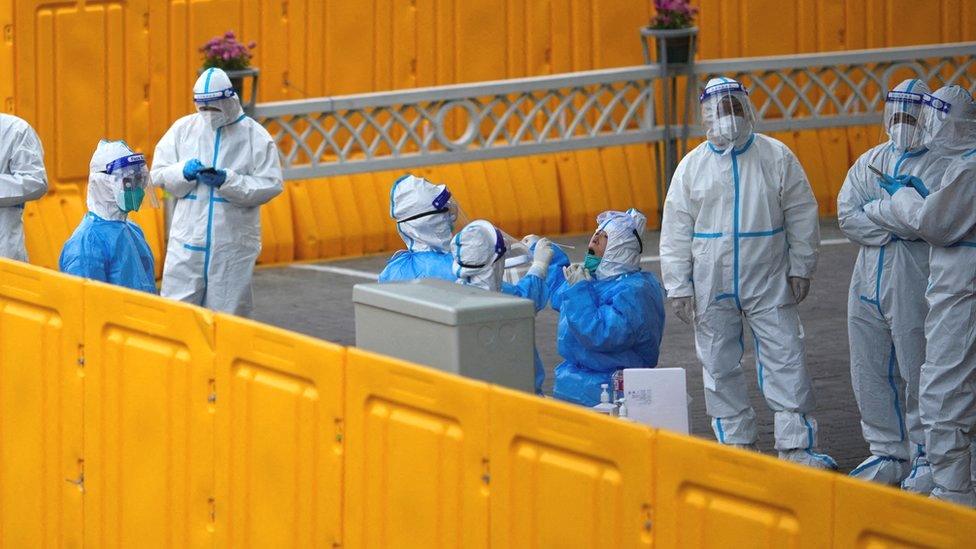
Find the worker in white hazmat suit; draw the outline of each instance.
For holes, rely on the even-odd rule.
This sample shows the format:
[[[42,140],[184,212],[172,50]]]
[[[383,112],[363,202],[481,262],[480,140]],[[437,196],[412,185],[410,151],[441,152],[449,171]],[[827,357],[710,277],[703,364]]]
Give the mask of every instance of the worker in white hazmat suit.
[[[929,244],[906,230],[892,231],[871,221],[864,212],[864,205],[887,196],[872,168],[894,177],[909,174],[930,182],[941,178],[950,158],[925,149],[917,128],[928,86],[917,78],[902,82],[887,94],[883,122],[888,139],[861,155],[849,171],[838,198],[838,216],[840,227],[846,236],[860,246],[851,281],[848,302],[848,323],[852,384],[861,415],[862,432],[872,454],[851,472],[851,476],[892,485],[905,481],[905,489],[927,493],[931,490],[931,476],[924,455],[924,432],[918,414],[918,379],[925,352],[924,320],[927,313],[925,294],[929,273]]]
[[[949,157],[951,161],[942,175],[932,174],[929,182],[916,175],[883,176],[878,180],[891,199],[876,200],[866,205],[864,210],[870,220],[894,232],[910,231],[930,244],[930,272],[926,293],[929,310],[925,320],[926,352],[920,375],[919,410],[926,437],[925,453],[932,472],[932,497],[976,507],[976,496],[971,475],[971,440],[976,430],[976,333],[972,327],[976,312],[976,159],[976,104],[968,92],[960,86],[948,86],[924,96],[921,119],[922,143],[934,155]]]
[[[48,185],[43,158],[44,154],[40,140],[31,126],[25,121],[15,116],[0,113],[0,257],[23,261],[27,261],[27,256],[24,238],[23,215],[25,203],[40,198],[46,193]]]
[[[743,323],[749,324],[754,338],[759,388],[775,415],[775,447],[783,459],[820,468],[837,468],[833,458],[817,452],[817,422],[808,414],[814,407],[812,384],[806,368],[802,330],[796,304],[806,297],[816,265],[819,242],[818,207],[797,157],[781,142],[753,131],[756,116],[743,86],[734,80],[718,77],[709,81],[699,100],[707,141],[690,152],[677,166],[665,203],[660,249],[664,282],[671,306],[682,321],[695,323],[696,350],[704,369],[706,406],[717,439],[722,443],[754,448],[757,437],[756,415],[749,403],[747,385],[741,362],[744,351]]]
[[[194,98],[198,112],[181,118],[167,131],[155,149],[151,174],[154,181],[176,197],[161,290],[163,296],[247,317],[252,307],[251,281],[255,262],[261,248],[260,207],[283,191],[279,154],[268,132],[259,124],[246,116],[226,74],[221,69],[207,69],[194,84]]]

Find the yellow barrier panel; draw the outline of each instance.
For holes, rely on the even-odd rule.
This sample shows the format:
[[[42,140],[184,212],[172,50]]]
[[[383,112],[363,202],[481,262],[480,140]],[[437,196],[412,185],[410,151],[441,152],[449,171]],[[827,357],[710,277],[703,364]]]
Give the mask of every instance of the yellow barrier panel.
[[[576,156],[573,152],[557,153],[556,160],[558,175],[558,182],[560,201],[562,209],[562,232],[584,232],[588,226],[592,224],[589,218],[589,213],[582,189],[588,183],[582,182]]]
[[[492,386],[489,393],[491,505],[491,546],[496,548],[549,547],[651,547],[652,472],[656,465],[652,450],[652,432],[645,427],[598,415],[586,409],[541,399],[535,396]]]
[[[976,523],[972,511],[959,506],[934,501],[891,488],[838,476],[835,481],[833,547],[869,547],[873,549],[919,547],[933,547],[956,548],[972,547],[976,538]]]
[[[341,540],[342,449],[341,426],[345,348],[231,316],[220,314],[216,315],[216,484],[217,547],[321,547]]]
[[[461,174],[467,188],[468,193],[472,200],[463,205],[468,215],[473,219],[483,218],[504,227],[506,204],[497,204],[497,199],[491,189],[481,162],[461,163]],[[448,181],[443,182],[450,185]]]
[[[590,411],[461,378],[356,349],[347,349],[241,319],[0,259],[0,542],[3,546],[184,547],[296,546],[399,547],[568,547],[573,546],[676,547],[968,547],[976,533],[976,512],[684,436],[599,417]]]
[[[365,253],[374,253],[384,251],[385,247],[386,228],[390,226],[388,192],[385,200],[380,201],[374,187],[376,183],[372,174],[360,174],[351,176],[357,206],[359,207],[361,223],[359,228],[364,234],[363,244]]]
[[[485,547],[488,542],[488,524],[489,472],[486,461],[488,457],[488,385],[351,348],[347,352],[346,382],[344,546],[360,548],[375,547]]]
[[[655,543],[658,547],[694,548],[717,547],[775,547],[818,548],[829,547],[831,542],[833,489],[832,474],[782,462],[773,458],[729,448],[710,442],[659,431],[656,436],[655,511],[654,523]]]
[[[657,169],[652,152],[653,145],[641,144],[624,146],[632,188],[633,202],[634,206],[644,213],[647,218],[647,228],[654,230],[660,228],[660,221],[657,214],[659,201],[657,194]]]
[[[84,397],[85,523],[85,545],[93,547],[211,547],[213,542],[214,421],[213,417],[214,333],[212,313],[196,307],[87,280],[84,287],[85,371]]]
[[[482,162],[489,189],[493,197],[493,202],[497,205],[495,217],[492,221],[509,233],[520,236],[525,234],[522,228],[524,221],[522,209],[522,205],[514,188],[514,184],[505,159]]]
[[[521,223],[519,227],[519,235],[544,233],[544,219],[547,215],[547,210],[552,211],[553,206],[558,207],[558,204],[546,204],[544,199],[541,195],[539,187],[547,183],[542,181],[537,181],[533,175],[532,166],[528,157],[518,157],[504,160],[510,179],[512,187],[521,215]]]
[[[82,280],[6,260],[0,260],[0,547],[58,547],[81,546],[83,492],[80,485],[68,482],[82,479],[82,376],[79,362],[82,340]]]
[[[24,217],[25,242],[30,260],[33,264],[57,270],[59,257],[64,244],[85,215],[86,207],[82,197],[77,188],[65,187],[49,193],[37,201],[28,202],[25,206]]]
[[[607,208],[615,210],[624,211],[636,205],[632,190],[636,186],[630,176],[625,152],[623,147],[608,147],[599,150],[609,203]]]
[[[534,186],[540,198],[542,211],[542,234],[556,234],[561,231],[562,219],[562,211],[560,202],[559,181],[555,156],[550,155],[534,156],[528,158],[531,167]]]

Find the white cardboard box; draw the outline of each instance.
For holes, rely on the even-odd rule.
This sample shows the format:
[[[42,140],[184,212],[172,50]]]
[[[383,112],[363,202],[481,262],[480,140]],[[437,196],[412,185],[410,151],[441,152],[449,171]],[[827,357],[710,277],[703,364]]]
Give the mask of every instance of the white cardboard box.
[[[629,419],[651,426],[685,434],[689,434],[688,395],[686,389],[686,371],[682,368],[632,368],[623,370],[624,393]]]

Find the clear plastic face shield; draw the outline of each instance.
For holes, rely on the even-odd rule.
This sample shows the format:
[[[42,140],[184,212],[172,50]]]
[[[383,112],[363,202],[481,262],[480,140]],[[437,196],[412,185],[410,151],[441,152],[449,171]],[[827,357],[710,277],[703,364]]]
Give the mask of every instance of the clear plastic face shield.
[[[706,137],[713,147],[726,153],[731,152],[733,147],[741,146],[752,134],[755,126],[755,114],[746,90],[740,83],[732,80],[712,79],[699,97],[703,127]]]
[[[902,152],[916,150],[922,148],[922,131],[920,123],[923,107],[923,100],[924,94],[907,91],[898,91],[894,90],[887,92],[883,117],[885,134],[880,137],[882,143],[890,139],[898,150]]]
[[[931,148],[948,148],[947,136],[943,129],[950,121],[952,109],[952,103],[931,94],[924,94],[922,100],[923,107],[918,125],[918,134],[920,142],[924,145]]]
[[[115,191],[117,204],[120,210],[125,212],[138,211],[143,204],[144,199],[148,194],[150,207],[159,208],[159,202],[151,182],[150,176],[145,157],[141,154],[131,154],[117,159],[106,165],[104,172],[112,177],[117,184]]]

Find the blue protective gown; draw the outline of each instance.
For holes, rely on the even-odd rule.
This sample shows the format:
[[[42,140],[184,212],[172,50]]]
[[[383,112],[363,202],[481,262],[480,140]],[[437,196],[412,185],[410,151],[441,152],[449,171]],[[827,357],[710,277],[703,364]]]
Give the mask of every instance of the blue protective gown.
[[[452,271],[452,256],[449,252],[427,251],[416,251],[400,250],[392,256],[379,276],[379,282],[386,282],[405,281],[426,278],[434,278],[455,281],[456,277]]]
[[[89,211],[62,249],[58,265],[62,272],[154,294],[158,292],[155,283],[154,258],[141,229],[137,224],[127,221],[106,220]]]
[[[552,297],[552,307],[560,312],[557,337],[558,352],[565,359],[555,370],[554,396],[559,399],[587,406],[599,404],[602,383],[610,383],[612,373],[619,369],[639,367],[648,368],[657,366],[664,325],[664,299],[661,285],[654,274],[647,272],[636,272],[604,280],[584,281],[571,285],[562,285]]]
[[[536,313],[545,308],[549,298],[549,289],[545,282],[539,277],[533,274],[528,274],[515,285],[503,283],[501,289],[502,293],[519,297],[531,300],[534,305]],[[542,394],[542,387],[545,377],[545,371],[537,349],[534,349],[534,385],[536,394]]]

